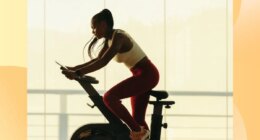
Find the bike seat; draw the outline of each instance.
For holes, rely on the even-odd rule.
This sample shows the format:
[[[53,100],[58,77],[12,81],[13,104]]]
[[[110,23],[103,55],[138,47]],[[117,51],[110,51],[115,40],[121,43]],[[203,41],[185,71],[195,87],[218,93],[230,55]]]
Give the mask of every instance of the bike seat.
[[[168,97],[168,93],[165,91],[158,91],[153,90],[149,91],[150,95],[154,97],[158,100],[165,99]]]

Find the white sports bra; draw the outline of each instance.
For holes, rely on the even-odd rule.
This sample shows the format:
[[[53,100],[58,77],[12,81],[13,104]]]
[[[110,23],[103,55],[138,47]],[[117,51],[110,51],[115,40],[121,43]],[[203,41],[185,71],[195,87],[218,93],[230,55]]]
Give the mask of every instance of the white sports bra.
[[[110,47],[112,44],[114,37],[116,33],[121,33],[125,35],[129,38],[133,45],[133,46],[129,51],[121,53],[117,53],[114,57],[113,59],[119,63],[123,63],[129,68],[131,68],[138,62],[143,58],[146,56],[146,55],[140,47],[133,39],[129,34],[122,30],[118,29],[117,29],[113,32],[112,39],[108,41],[108,46]]]

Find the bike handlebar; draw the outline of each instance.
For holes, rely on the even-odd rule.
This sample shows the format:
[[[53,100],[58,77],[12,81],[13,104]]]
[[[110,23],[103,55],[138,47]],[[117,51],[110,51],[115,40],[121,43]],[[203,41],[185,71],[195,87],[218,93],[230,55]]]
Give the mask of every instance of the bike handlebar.
[[[80,82],[80,81],[84,82],[82,81],[87,82],[93,84],[97,84],[100,82],[95,78],[90,76],[84,75],[82,76],[81,76],[77,78],[75,78],[75,80]]]

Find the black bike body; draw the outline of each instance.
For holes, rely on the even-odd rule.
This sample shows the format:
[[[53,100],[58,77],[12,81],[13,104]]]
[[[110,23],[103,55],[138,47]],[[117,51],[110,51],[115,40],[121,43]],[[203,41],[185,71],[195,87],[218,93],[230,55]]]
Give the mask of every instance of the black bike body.
[[[76,79],[88,94],[90,99],[93,101],[95,108],[96,106],[108,121],[108,123],[97,123],[89,124],[82,126],[76,130],[73,134],[71,138],[71,140],[130,140],[130,129],[117,117],[105,106],[102,96],[96,91],[92,85],[98,83],[98,82],[95,78],[88,76],[84,76]],[[159,101],[168,97],[167,93],[163,91],[151,91],[151,95],[155,97],[156,97],[157,101],[150,101],[149,103],[154,105],[154,111],[152,115],[151,131],[151,135],[150,140],[160,140],[161,130],[162,125],[165,129],[167,126],[167,124],[162,124],[162,109],[165,104],[168,109],[170,105],[174,104],[174,101]]]

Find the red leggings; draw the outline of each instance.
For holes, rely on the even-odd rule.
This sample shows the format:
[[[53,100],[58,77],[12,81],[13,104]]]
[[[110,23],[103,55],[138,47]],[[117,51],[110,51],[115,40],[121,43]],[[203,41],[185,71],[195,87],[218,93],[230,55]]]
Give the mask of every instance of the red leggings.
[[[144,126],[147,129],[149,129],[147,124],[145,120],[145,116],[148,103],[149,99],[149,95],[148,91],[155,87],[158,83],[159,79],[159,73],[157,69],[150,60],[149,60],[144,63],[140,64],[137,63],[134,67],[130,69],[133,75],[133,76],[130,77],[124,80],[113,87],[106,93],[105,94],[103,98],[105,104],[111,111],[128,125],[132,131],[140,131],[140,126]],[[128,112],[128,111],[121,103],[121,99],[128,98],[126,97],[131,97],[132,115]]]

